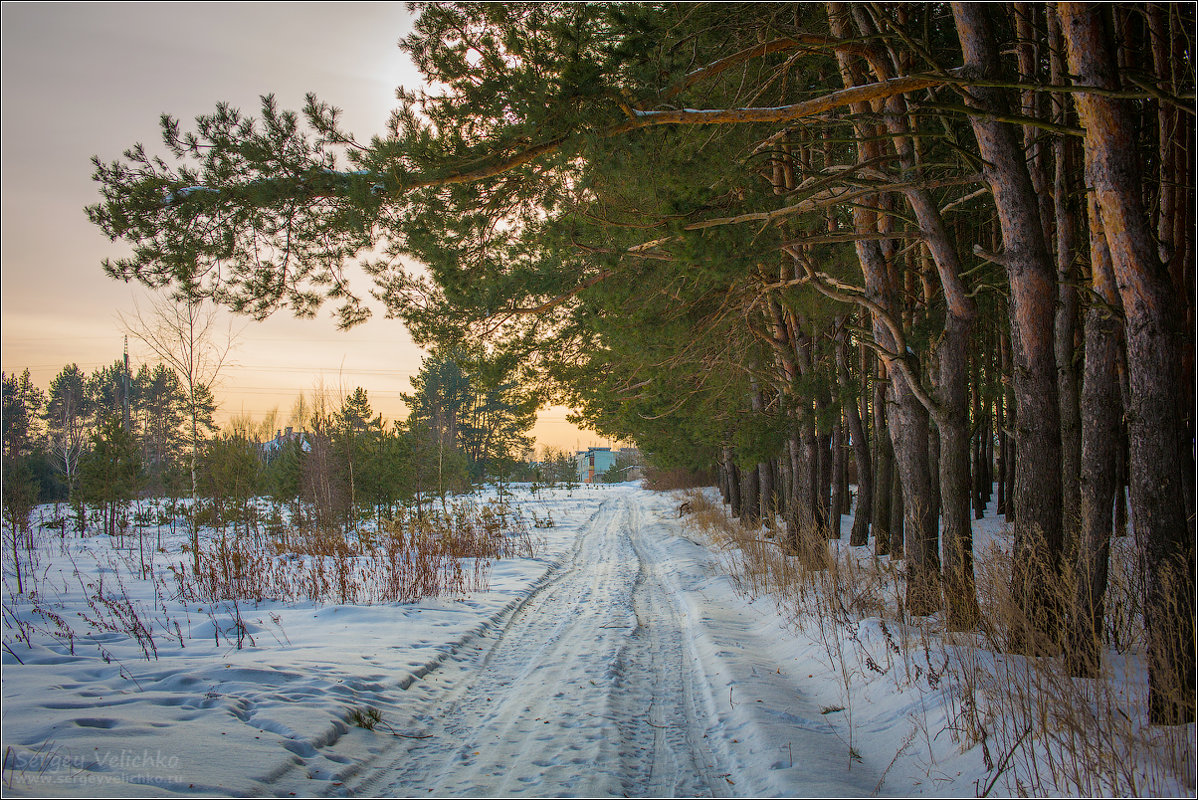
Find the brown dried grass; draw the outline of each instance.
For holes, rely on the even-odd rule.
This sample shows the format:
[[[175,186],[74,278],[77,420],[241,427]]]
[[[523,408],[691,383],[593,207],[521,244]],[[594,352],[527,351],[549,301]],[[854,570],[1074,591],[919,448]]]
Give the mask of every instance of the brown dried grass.
[[[1032,641],[1037,613],[1019,607],[1011,595],[1012,557],[1006,550],[993,546],[978,554],[975,565],[982,620],[976,632],[955,633],[944,630],[944,614],[914,618],[905,613],[902,563],[830,547],[818,532],[804,531],[791,542],[776,521],[751,528],[732,518],[703,491],[686,492],[687,525],[714,545],[740,591],[751,597],[771,596],[797,628],[811,634],[824,646],[828,665],[842,684],[851,741],[854,683],[863,670],[892,674],[899,688],[914,686],[937,693],[949,720],[946,731],[961,748],[979,747],[991,776],[976,788],[980,796],[999,789],[1013,794],[1156,795],[1194,786],[1195,754],[1194,725],[1165,727],[1149,725],[1142,601],[1143,589],[1132,542],[1124,537],[1112,549],[1103,631],[1097,632],[1104,649],[1103,663],[1096,678],[1071,678],[1059,647],[1030,655],[1012,652],[1012,643]],[[886,640],[880,657],[856,637],[862,620],[878,618]],[[1074,579],[1067,569],[1054,583],[1049,605],[1068,610],[1072,602]],[[1165,687],[1192,696],[1195,687]]]

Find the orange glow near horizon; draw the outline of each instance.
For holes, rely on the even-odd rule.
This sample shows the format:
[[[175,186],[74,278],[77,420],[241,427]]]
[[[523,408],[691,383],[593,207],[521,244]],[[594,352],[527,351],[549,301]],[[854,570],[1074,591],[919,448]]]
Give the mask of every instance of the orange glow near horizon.
[[[395,102],[395,87],[419,85],[420,75],[395,44],[412,26],[404,4],[338,2],[297,4],[108,3],[104,4],[5,3],[2,7],[2,127],[0,273],[0,357],[6,374],[29,368],[34,383],[43,388],[69,362],[89,373],[122,357],[124,329],[118,318],[146,305],[147,291],[106,278],[100,262],[126,252],[87,220],[83,208],[100,200],[89,160],[93,154],[108,162],[139,141],[153,154],[162,154],[158,116],[167,112],[185,124],[223,100],[255,117],[263,94],[274,92],[281,108],[300,109],[308,91],[343,109],[344,126],[362,140],[382,131]],[[262,323],[232,318],[238,342],[216,388],[222,422],[240,413],[260,420],[276,408],[280,427],[285,427],[296,397],[323,385],[333,398],[361,386],[368,391],[374,410],[390,420],[407,416],[398,395],[407,392],[424,356],[399,322],[384,319],[377,307],[374,319],[348,332],[337,331],[326,309],[313,320],[296,320],[282,312]],[[538,444],[572,448],[604,443],[599,437],[565,422],[566,409],[545,409],[534,431]],[[159,360],[132,337],[129,350],[133,365]],[[363,281],[354,288],[365,296],[370,287]]]

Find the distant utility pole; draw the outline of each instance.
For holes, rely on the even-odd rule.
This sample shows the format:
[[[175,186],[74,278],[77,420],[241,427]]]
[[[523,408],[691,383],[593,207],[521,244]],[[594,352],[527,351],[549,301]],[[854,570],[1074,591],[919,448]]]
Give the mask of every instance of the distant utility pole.
[[[123,415],[124,427],[127,432],[131,429],[129,394],[130,396],[130,373],[128,343],[128,335],[124,335],[124,354],[123,361],[124,365],[123,386]]]

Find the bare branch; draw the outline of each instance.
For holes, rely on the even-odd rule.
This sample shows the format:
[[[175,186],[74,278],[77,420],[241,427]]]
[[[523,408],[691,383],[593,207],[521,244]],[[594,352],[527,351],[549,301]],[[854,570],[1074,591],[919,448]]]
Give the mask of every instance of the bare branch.
[[[888,367],[894,367],[903,375],[917,399],[937,421],[943,421],[943,410],[926,391],[907,359],[907,354],[912,352],[907,345],[901,324],[879,304],[869,299],[860,288],[846,284],[826,274],[816,271],[797,248],[786,248],[806,272],[804,277],[766,285],[763,290],[774,290],[796,285],[808,285],[825,296],[843,303],[860,305],[873,313],[875,319],[882,323],[893,337],[898,353],[890,352],[875,341],[862,340],[865,344],[878,352]]]
[[[767,123],[786,123],[856,103],[866,103],[903,93],[916,91],[941,84],[945,80],[936,76],[914,75],[894,78],[884,81],[838,90],[817,98],[789,105],[771,108],[710,109],[686,109],[670,111],[636,111],[637,118],[610,128],[606,135],[616,135],[640,128],[661,125],[689,125]]]
[[[820,235],[796,239],[784,243],[783,248],[804,245],[851,242],[902,239],[924,240],[926,237],[920,232],[916,230],[901,231],[856,233],[850,232]]]

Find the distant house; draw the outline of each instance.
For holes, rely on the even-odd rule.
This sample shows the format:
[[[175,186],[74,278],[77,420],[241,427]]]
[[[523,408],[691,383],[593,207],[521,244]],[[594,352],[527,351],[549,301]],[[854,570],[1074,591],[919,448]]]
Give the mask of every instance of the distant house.
[[[642,455],[637,447],[621,447],[617,455],[617,462],[622,465],[622,471],[621,480],[626,481],[643,479],[644,475]]]
[[[274,438],[265,442],[260,445],[263,456],[267,462],[271,462],[288,442],[298,440],[304,452],[309,452],[311,448],[304,431],[294,431],[292,427],[288,427],[284,430],[278,430]]]
[[[579,480],[586,483],[592,483],[603,476],[615,463],[615,456],[610,447],[591,447],[584,451],[578,451],[576,457]]]

